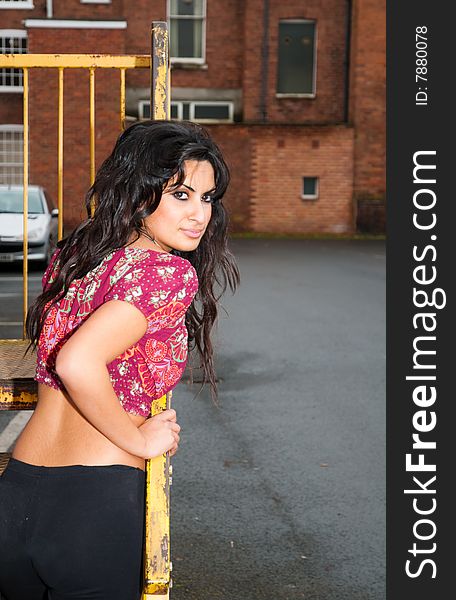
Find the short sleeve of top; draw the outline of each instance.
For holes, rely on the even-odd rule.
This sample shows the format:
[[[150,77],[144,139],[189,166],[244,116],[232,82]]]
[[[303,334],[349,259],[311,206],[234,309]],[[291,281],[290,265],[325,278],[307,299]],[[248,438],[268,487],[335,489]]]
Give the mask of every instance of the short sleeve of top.
[[[119,300],[128,302],[141,311],[146,318],[148,323],[145,335],[135,344],[107,365],[111,381],[121,403],[128,412],[147,416],[150,411],[151,400],[158,398],[174,387],[181,378],[187,361],[188,347],[188,336],[185,324],[185,315],[198,289],[198,282],[195,269],[188,261],[180,257],[164,253],[155,253],[154,261],[139,263],[125,270],[121,264],[118,269],[114,268],[110,276],[111,286],[103,301]]]
[[[150,333],[167,328],[184,316],[196,292],[195,285],[197,281],[196,272],[189,262],[174,256],[170,260],[164,259],[165,255],[160,254],[160,259],[153,264],[139,265],[130,269],[124,274],[120,271],[111,276],[112,287],[104,297],[104,301],[115,300],[121,300],[131,304],[141,311],[148,321],[148,332]]]
[[[57,389],[64,387],[55,371],[55,361],[59,350],[67,340],[88,317],[101,305],[111,300],[125,301],[137,307],[146,317],[148,324],[146,332],[142,338],[107,365],[110,379],[119,401],[127,412],[143,416],[149,416],[152,401],[160,397],[175,387],[181,378],[186,366],[188,350],[188,336],[185,321],[185,315],[198,290],[197,273],[189,261],[179,256],[138,248],[125,247],[112,252],[103,259],[100,264],[82,278],[73,280],[65,296],[52,305],[43,327],[38,346],[35,379]],[[58,274],[59,264],[57,249],[43,277],[43,292],[49,286]]]

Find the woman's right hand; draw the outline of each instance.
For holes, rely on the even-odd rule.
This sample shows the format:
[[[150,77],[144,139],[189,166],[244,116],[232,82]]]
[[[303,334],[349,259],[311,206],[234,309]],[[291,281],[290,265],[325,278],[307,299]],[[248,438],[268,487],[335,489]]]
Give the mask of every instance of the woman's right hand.
[[[180,437],[179,434],[181,428],[176,421],[176,411],[173,409],[166,409],[160,413],[149,418],[138,428],[145,439],[145,456],[142,458],[152,458],[163,454],[169,451],[171,456],[177,452]]]

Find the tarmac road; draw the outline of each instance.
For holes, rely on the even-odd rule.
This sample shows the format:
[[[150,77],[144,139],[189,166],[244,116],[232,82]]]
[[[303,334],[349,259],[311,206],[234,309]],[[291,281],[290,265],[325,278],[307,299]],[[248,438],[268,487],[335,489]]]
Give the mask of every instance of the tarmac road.
[[[380,241],[316,240],[233,240],[231,245],[240,266],[242,282],[236,295],[226,294],[215,341],[219,379],[220,409],[212,404],[207,388],[195,399],[200,385],[179,384],[172,399],[182,428],[180,450],[173,459],[172,518],[173,600],[385,600],[385,243]],[[11,416],[1,415],[0,432]]]

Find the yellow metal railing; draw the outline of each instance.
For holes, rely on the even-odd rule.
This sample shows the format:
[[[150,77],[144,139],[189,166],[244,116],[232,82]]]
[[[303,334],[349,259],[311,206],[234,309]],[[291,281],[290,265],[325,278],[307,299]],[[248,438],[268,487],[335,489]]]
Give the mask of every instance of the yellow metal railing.
[[[58,221],[58,240],[63,238],[63,199],[64,115],[64,70],[73,68],[89,70],[89,127],[90,183],[93,183],[95,176],[95,99],[96,69],[117,69],[120,73],[120,130],[124,129],[125,125],[126,83],[125,73],[127,69],[150,68],[154,62],[149,55],[116,56],[108,55],[87,55],[65,54],[52,55],[44,54],[0,54],[0,68],[8,68],[23,69],[23,124],[24,163],[23,172],[23,204],[24,208],[23,227],[23,326],[22,338],[26,338],[25,325],[25,320],[28,308],[28,186],[29,160],[28,150],[29,138],[29,69],[49,68],[58,70],[58,116],[57,131],[58,135],[57,170],[57,204],[59,212]],[[168,77],[165,73],[160,73],[160,83],[152,84],[160,89],[163,85],[162,81]],[[155,41],[155,46],[163,43]],[[165,116],[158,116],[155,118],[165,118]],[[92,203],[92,215],[94,210]]]
[[[23,69],[24,174],[23,172],[23,340],[1,340],[0,348],[5,366],[16,366],[11,373],[0,375],[0,409],[30,408],[36,401],[36,384],[33,380],[32,365],[29,358],[28,368],[18,369],[17,357],[18,351],[26,346],[25,320],[28,308],[28,213],[29,133],[29,71],[33,69],[56,68],[58,75],[57,161],[58,241],[63,238],[64,126],[64,74],[66,69],[85,69],[89,71],[89,112],[90,182],[93,183],[95,176],[95,94],[97,69],[117,69],[120,74],[120,130],[125,128],[126,98],[126,73],[127,69],[149,68],[151,75],[151,119],[168,119],[170,114],[170,79],[167,23],[153,22],[151,30],[151,55],[116,56],[112,55],[46,54],[0,55],[0,68]],[[169,491],[171,467],[168,454],[146,461],[146,512],[145,563],[144,567],[145,577],[144,600],[153,595],[158,595],[162,598],[169,598],[171,564],[170,560],[169,527]],[[152,403],[151,414],[156,414],[170,406],[171,392]],[[18,378],[17,371],[24,370]],[[95,208],[92,203],[92,215]]]

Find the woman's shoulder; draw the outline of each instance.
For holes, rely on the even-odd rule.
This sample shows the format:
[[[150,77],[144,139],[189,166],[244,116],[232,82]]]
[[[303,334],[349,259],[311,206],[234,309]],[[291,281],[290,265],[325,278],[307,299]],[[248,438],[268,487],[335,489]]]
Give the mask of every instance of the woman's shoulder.
[[[133,278],[136,270],[138,280],[144,278],[170,284],[174,281],[174,285],[188,284],[193,283],[194,286],[198,287],[198,278],[196,270],[189,260],[185,258],[171,253],[161,252],[145,248],[127,246],[120,249],[121,257],[113,257],[114,265],[112,279],[117,280],[127,273]]]
[[[180,256],[132,247],[126,247],[120,252],[120,256],[113,257],[114,263],[112,267],[108,269],[109,276],[102,290],[103,301],[123,299],[143,306],[145,312],[149,311],[151,306],[156,309],[173,302],[188,306],[198,291],[199,284],[196,271],[189,261]]]
[[[177,273],[186,272],[190,270],[196,275],[196,270],[189,260],[181,256],[166,252],[161,252],[146,248],[126,246],[123,249],[127,259],[137,259],[142,262],[145,266],[149,266],[153,270],[170,268]]]

